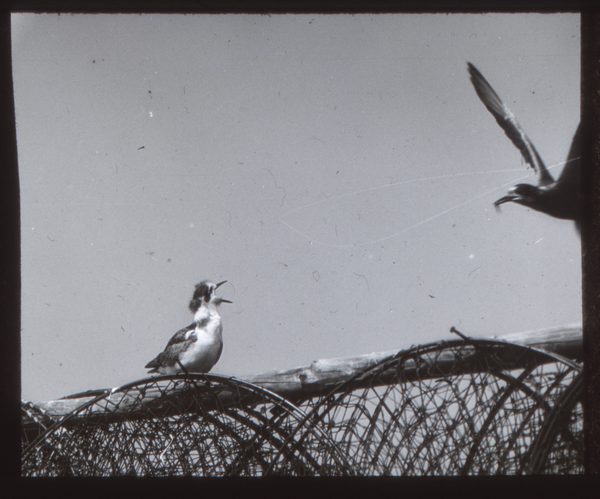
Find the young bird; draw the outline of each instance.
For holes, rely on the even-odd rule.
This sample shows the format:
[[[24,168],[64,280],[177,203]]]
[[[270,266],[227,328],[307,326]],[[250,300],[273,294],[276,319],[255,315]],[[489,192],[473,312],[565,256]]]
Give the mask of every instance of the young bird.
[[[196,285],[194,294],[188,308],[194,315],[194,322],[189,326],[178,331],[169,341],[164,351],[146,365],[145,369],[151,369],[148,373],[173,374],[180,372],[195,372],[206,373],[210,371],[220,358],[223,346],[221,317],[218,312],[217,308],[222,302],[229,303],[233,302],[215,296],[215,290],[228,281],[215,284],[208,281],[203,281]]]
[[[536,149],[522,129],[512,113],[499,97],[483,76],[471,63],[467,63],[472,83],[480,99],[512,142],[518,148],[526,162],[533,167],[534,171],[539,172],[539,179],[538,186],[527,184],[518,184],[509,189],[507,195],[497,200],[494,204],[498,209],[501,204],[508,202],[514,202],[544,213],[556,218],[574,220],[579,234],[581,223],[581,196],[580,173],[581,135],[581,123],[578,127],[573,139],[565,166],[559,178],[555,181],[547,169]]]

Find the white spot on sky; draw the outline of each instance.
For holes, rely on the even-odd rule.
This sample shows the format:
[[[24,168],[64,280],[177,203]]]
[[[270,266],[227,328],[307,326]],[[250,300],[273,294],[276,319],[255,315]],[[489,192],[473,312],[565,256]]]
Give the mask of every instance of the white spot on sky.
[[[149,117],[152,118],[153,116],[153,112],[151,111],[149,111]]]
[[[474,254],[470,254],[469,257],[469,259],[473,259],[474,258]]]

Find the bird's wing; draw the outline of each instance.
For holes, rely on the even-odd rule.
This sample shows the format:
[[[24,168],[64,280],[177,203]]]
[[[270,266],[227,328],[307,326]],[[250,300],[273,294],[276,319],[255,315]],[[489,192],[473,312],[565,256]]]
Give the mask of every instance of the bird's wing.
[[[167,345],[166,348],[176,344],[181,343],[188,341],[186,338],[186,334],[190,331],[195,329],[195,324],[193,323],[188,326],[180,330],[172,336]]]
[[[186,333],[195,329],[195,325],[191,323],[191,325],[178,331],[169,341],[164,351],[160,353],[157,357],[148,363],[145,367],[146,369],[157,368],[163,366],[171,366],[176,363],[180,353],[188,348],[189,344],[196,340],[195,334],[186,339]]]
[[[539,185],[546,185],[555,181],[548,171],[543,161],[532,143],[520,126],[515,117],[506,105],[502,101],[484,77],[471,63],[467,63],[472,83],[480,99],[492,115],[508,137],[519,150],[526,162],[533,167],[534,171],[539,172],[540,176]]]
[[[581,123],[580,123],[574,135],[566,163],[558,180],[559,184],[569,184],[573,185],[573,188],[580,189],[580,167],[581,145]]]

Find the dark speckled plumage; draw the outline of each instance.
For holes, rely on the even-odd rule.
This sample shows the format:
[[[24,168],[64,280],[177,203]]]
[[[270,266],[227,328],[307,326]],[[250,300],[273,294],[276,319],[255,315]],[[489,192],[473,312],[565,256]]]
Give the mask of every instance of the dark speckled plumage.
[[[195,330],[195,325],[194,323],[180,330],[170,339],[164,351],[160,353],[157,357],[148,363],[145,367],[146,369],[153,368],[148,372],[151,373],[158,372],[158,368],[162,366],[168,366],[175,365],[180,354],[187,349],[192,342],[196,341],[196,335],[192,333],[189,338],[186,339],[186,334],[191,331]]]

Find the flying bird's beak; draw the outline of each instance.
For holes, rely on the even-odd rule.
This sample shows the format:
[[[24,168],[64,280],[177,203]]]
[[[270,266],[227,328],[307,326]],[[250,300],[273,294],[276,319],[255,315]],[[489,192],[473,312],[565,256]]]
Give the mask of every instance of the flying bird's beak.
[[[218,283],[215,288],[215,289],[219,288],[219,287],[227,282],[228,281],[223,281],[219,283]]]
[[[515,195],[508,195],[501,198],[494,202],[494,206],[498,209],[501,204],[512,201],[517,198],[519,197]]]
[[[499,212],[499,206],[504,203],[522,199],[521,198],[521,195],[517,193],[518,186],[514,186],[508,190],[507,195],[501,198],[494,202],[494,205]]]

